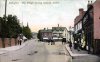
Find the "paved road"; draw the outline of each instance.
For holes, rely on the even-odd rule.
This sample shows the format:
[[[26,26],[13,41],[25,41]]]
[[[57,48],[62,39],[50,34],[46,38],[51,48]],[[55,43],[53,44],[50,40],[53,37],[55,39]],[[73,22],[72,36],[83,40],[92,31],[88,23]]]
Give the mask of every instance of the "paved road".
[[[71,60],[70,56],[69,56],[67,51],[65,51],[65,49],[64,44],[63,46],[60,42],[56,42],[56,44],[54,45],[48,45],[48,43],[40,42],[35,41],[37,40],[30,40],[26,45],[26,46],[21,49],[14,51],[8,52],[5,54],[0,55],[0,62],[71,62]]]

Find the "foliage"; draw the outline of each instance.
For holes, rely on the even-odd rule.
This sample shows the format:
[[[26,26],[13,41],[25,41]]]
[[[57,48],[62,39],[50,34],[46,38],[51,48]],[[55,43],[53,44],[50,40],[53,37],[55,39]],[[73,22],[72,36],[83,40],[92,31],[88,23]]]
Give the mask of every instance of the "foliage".
[[[4,38],[5,37],[7,36],[7,31],[8,33],[7,29],[8,31],[7,23],[5,17],[0,17],[0,26],[1,24],[0,29],[1,27],[0,33],[0,37]]]
[[[39,29],[37,36],[37,37],[41,42],[42,38],[41,40],[41,33]]]
[[[8,15],[7,20],[8,32],[8,36],[6,37],[12,37],[16,38],[18,35],[19,34],[21,33],[22,29],[20,25],[19,21],[16,16]]]
[[[26,27],[23,27],[23,34],[26,38],[31,39],[32,38],[32,34],[30,29],[27,25]]]
[[[20,25],[19,21],[16,16],[8,15],[7,17],[3,16],[4,17],[0,17],[0,34],[1,32],[0,37],[4,38],[7,37],[17,37],[18,35],[19,34],[20,34],[22,30]]]

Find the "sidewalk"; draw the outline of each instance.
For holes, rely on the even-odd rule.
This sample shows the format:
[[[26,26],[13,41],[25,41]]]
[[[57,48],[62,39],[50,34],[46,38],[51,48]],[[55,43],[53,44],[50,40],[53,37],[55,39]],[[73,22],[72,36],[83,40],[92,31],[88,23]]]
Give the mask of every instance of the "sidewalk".
[[[71,57],[72,55],[72,57],[79,56],[84,56],[89,55],[87,52],[82,50],[79,51],[75,50],[72,46],[72,49],[69,48],[69,44],[66,44],[65,46]]]
[[[72,58],[72,62],[100,62],[100,57],[96,55],[90,54],[89,55],[86,51],[82,50],[78,51],[72,47],[72,49],[69,48],[69,44],[66,44],[65,47],[66,49],[69,53]]]
[[[26,45],[27,45],[27,42],[22,42],[22,44],[20,45],[13,46],[4,48],[0,48],[0,55],[3,54],[8,53],[6,52],[18,50],[22,48]]]

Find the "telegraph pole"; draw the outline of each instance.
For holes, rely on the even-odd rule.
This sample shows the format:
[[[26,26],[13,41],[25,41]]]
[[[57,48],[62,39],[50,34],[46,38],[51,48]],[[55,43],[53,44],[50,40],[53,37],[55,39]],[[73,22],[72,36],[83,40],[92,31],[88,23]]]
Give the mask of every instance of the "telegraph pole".
[[[7,9],[7,0],[5,0],[5,11],[4,18],[5,16],[5,21],[7,21],[6,15]],[[2,36],[2,45],[4,49],[5,47],[4,36],[3,38]],[[1,32],[2,30],[3,28],[1,28]],[[4,28],[4,29],[5,29],[6,28]]]
[[[6,19],[7,11],[7,0],[5,0],[5,20],[8,20]]]

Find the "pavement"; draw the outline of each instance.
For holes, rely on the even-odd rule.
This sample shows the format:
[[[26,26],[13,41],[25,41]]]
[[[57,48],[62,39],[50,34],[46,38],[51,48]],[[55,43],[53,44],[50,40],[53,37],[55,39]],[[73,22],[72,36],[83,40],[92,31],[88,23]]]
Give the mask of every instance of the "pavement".
[[[85,56],[89,55],[86,51],[80,50],[81,51],[76,50],[72,47],[70,50],[69,45],[70,44],[66,44],[65,48],[66,46],[66,50],[68,50],[68,51],[70,55],[70,56],[74,57],[79,56]]]
[[[79,51],[75,49],[72,47],[70,50],[69,45],[70,44],[66,44],[65,47],[66,49],[69,53],[72,58],[72,62],[100,62],[100,56],[95,55],[91,54],[88,54],[87,51],[81,50]]]
[[[0,55],[4,54],[8,52],[18,50],[22,48],[28,44],[28,42],[22,42],[22,44],[20,45],[13,46],[4,48],[0,48]]]

